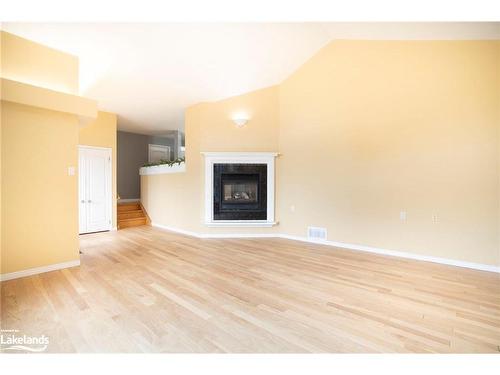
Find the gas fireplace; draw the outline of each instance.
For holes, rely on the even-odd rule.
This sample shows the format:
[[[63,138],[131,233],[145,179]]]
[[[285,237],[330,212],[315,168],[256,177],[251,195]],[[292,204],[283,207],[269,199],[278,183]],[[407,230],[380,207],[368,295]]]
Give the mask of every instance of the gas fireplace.
[[[267,164],[233,164],[217,163],[213,165],[213,184],[213,196],[214,220],[266,220],[267,216]]]
[[[275,159],[278,154],[271,152],[203,152],[205,160],[205,224],[209,226],[234,227],[269,227],[275,225],[274,216],[274,179]]]

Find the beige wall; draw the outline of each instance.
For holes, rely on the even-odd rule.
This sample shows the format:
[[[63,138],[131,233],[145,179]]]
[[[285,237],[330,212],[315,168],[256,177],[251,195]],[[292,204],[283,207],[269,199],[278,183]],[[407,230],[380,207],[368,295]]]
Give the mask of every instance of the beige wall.
[[[1,107],[2,129],[2,252],[2,274],[79,259],[78,247],[77,176],[68,176],[68,167],[77,165],[78,121],[77,116],[2,101]]]
[[[328,45],[280,86],[280,150],[283,154],[279,170],[282,232],[304,236],[308,225],[327,227],[329,240],[494,265],[500,264],[498,230],[499,177],[498,172],[499,125],[498,103],[500,84],[498,73],[500,44],[496,42],[429,41],[425,42],[367,41],[337,41]],[[403,222],[399,219],[400,211],[407,211],[407,220]],[[289,209],[294,204],[295,213]]]
[[[500,266],[500,175],[499,171],[500,93],[500,41],[333,41],[279,86],[214,103],[204,103],[189,108],[186,114],[187,173],[178,175],[142,176],[142,198],[154,222],[176,228],[203,233],[216,231],[203,225],[203,164],[199,151],[279,151],[277,190],[279,226],[270,230],[305,237],[308,225],[327,227],[328,240]],[[251,119],[245,128],[236,129],[229,118],[237,111],[247,111]],[[400,211],[407,212],[407,221],[400,221]],[[227,234],[229,229],[216,229]]]
[[[83,117],[87,121],[97,113],[94,102],[72,95],[78,92],[78,61],[73,57],[18,37],[2,32],[1,37],[2,90],[1,113],[1,201],[1,275],[67,262],[79,260],[78,225],[78,174],[69,175],[68,167],[77,167],[80,124]]]
[[[71,94],[79,94],[79,76],[78,72],[79,66],[77,57],[47,47],[0,30],[1,44],[2,77],[36,86]]]
[[[107,112],[99,111],[97,119],[82,127],[79,132],[79,145],[112,148],[112,197],[113,201],[112,216],[113,227],[117,227],[117,216],[116,212],[117,194],[117,183],[116,179],[117,173],[117,117],[115,114]]]
[[[0,115],[0,275],[2,272],[2,218],[2,180],[2,127],[1,112]],[[2,71],[2,53],[1,55],[2,48],[2,44],[3,39],[0,34],[0,74]],[[0,84],[0,111],[1,107],[2,89]]]
[[[74,114],[78,116],[82,124],[91,121],[97,117],[97,102],[93,100],[84,98],[80,96],[65,93],[31,85],[24,83],[3,78],[0,78],[2,90],[2,100],[31,106],[41,108],[49,109],[55,111]]]
[[[204,161],[201,152],[206,151],[278,151],[278,87],[274,86],[237,97],[213,103],[203,103],[190,107],[186,112],[185,128],[186,134],[186,173],[141,176],[141,200],[152,221],[165,226],[201,233],[227,233],[231,232],[246,233],[256,231],[251,228],[209,228],[204,225]],[[252,118],[247,127],[238,129],[231,120],[233,115],[246,111]],[[262,231],[271,232],[276,228],[263,228]]]
[[[2,227],[3,229],[2,220],[3,213],[2,202],[2,194],[3,196],[2,189],[3,184],[2,171],[2,127],[1,112],[0,114],[0,275],[2,272],[2,242],[3,244],[2,235]],[[1,88],[0,90],[0,98],[1,96]],[[1,103],[0,105],[0,111],[1,109]]]

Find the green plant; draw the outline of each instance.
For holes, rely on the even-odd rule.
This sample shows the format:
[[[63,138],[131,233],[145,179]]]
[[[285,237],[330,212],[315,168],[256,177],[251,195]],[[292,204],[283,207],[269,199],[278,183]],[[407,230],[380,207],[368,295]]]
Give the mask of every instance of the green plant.
[[[183,157],[179,158],[178,158],[172,161],[163,159],[153,163],[146,163],[142,166],[145,167],[147,167],[163,165],[167,165],[170,167],[171,167],[177,164],[178,165],[185,162],[185,158]]]

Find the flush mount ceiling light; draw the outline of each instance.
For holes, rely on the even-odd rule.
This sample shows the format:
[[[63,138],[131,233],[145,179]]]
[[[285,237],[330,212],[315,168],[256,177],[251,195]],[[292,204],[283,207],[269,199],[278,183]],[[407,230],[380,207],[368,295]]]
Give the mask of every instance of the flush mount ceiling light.
[[[236,126],[240,128],[247,124],[248,120],[247,118],[234,118],[233,121]]]

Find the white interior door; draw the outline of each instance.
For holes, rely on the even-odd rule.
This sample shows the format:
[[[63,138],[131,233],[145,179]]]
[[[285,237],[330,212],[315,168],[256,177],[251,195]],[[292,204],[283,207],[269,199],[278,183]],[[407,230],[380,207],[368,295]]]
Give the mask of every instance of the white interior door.
[[[81,146],[79,148],[79,223],[80,233],[86,233],[111,230],[111,209],[112,205],[111,184],[111,149]]]

